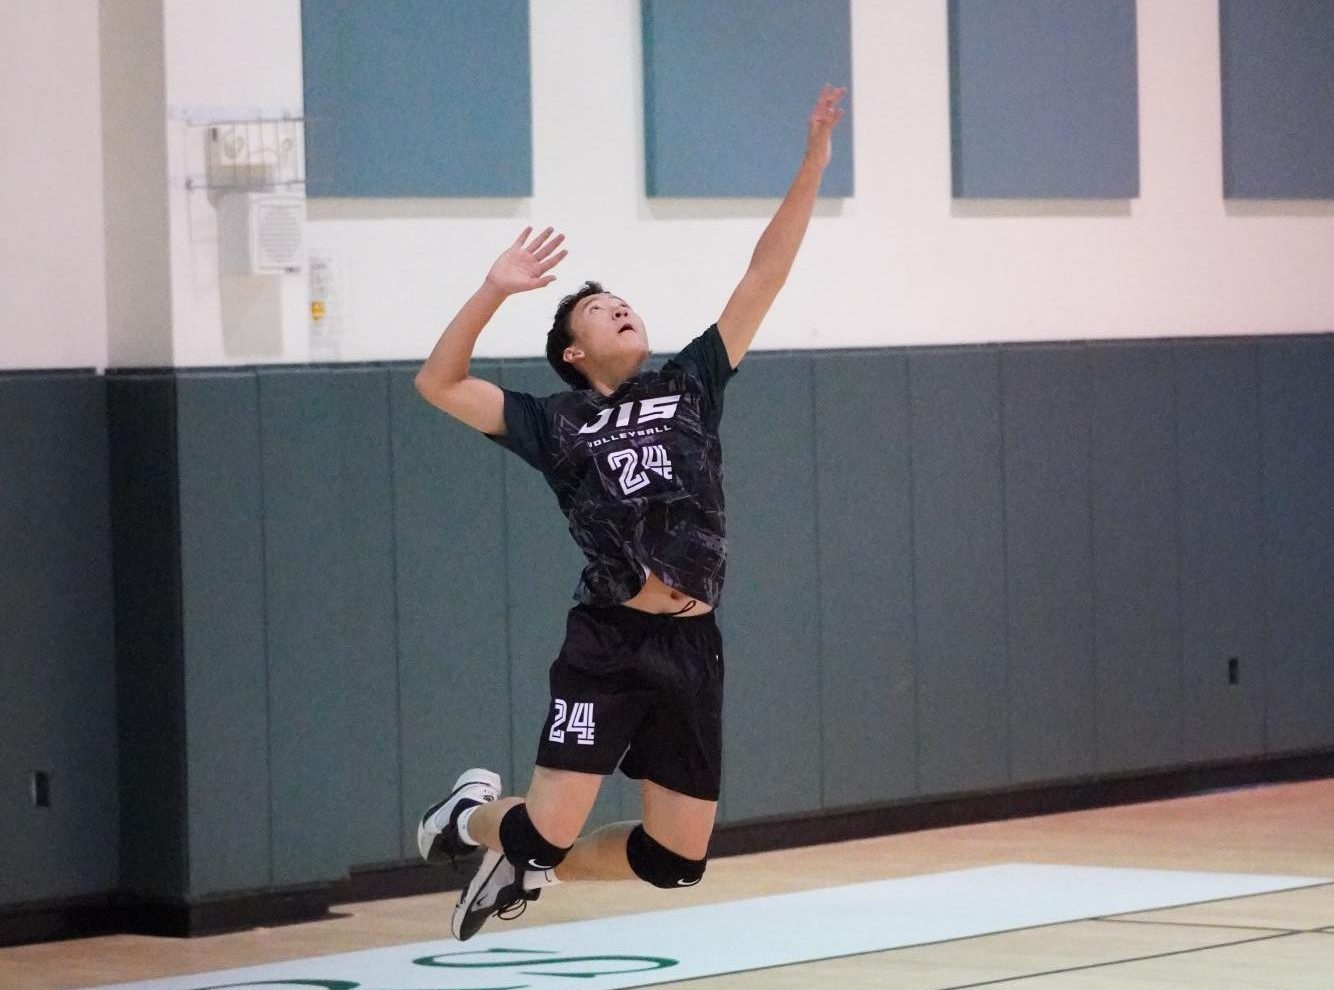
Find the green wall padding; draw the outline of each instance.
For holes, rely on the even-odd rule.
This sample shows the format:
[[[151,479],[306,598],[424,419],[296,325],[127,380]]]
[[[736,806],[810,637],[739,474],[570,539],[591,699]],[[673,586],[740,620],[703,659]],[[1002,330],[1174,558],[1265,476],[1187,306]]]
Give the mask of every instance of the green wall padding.
[[[1090,373],[1088,349],[1076,346],[1022,347],[1001,353],[1001,387],[1003,396],[1005,529],[1007,599],[1009,739],[1012,779],[1015,783],[1089,775],[1095,771],[1095,669],[1093,663],[1093,603],[1090,498]]]
[[[998,354],[991,349],[912,352],[909,357],[912,447],[915,596],[917,622],[916,655],[918,674],[918,762],[921,794],[936,794],[1003,786],[1009,779],[1003,516]]]
[[[1178,421],[1178,475],[1180,483],[1180,523],[1184,758],[1192,761],[1231,758],[1264,751],[1265,659],[1263,644],[1263,595],[1258,593],[1263,571],[1262,486],[1257,346],[1251,343],[1205,343],[1180,345],[1175,354]],[[1229,683],[1229,659],[1238,659],[1236,684]]]
[[[1178,486],[1176,476],[1176,414],[1170,344],[1146,343],[1094,348],[1092,352],[1092,480],[1098,771],[1121,772],[1170,765],[1182,758],[1182,681],[1179,588]]]
[[[913,796],[917,788],[910,435],[906,356],[870,351],[814,357],[814,430],[818,508],[818,567],[822,736],[821,794],[826,809]]]
[[[117,764],[116,689],[112,642],[112,582],[105,380],[91,373],[0,374],[0,753],[5,763],[0,771],[0,901],[41,900],[102,892],[117,883]],[[49,773],[50,807],[34,808],[29,792],[33,771]]]

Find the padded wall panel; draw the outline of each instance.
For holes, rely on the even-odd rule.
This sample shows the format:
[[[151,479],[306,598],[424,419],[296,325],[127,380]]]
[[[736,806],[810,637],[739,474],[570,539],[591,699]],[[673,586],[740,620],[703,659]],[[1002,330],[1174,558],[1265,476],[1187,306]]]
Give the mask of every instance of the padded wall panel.
[[[352,3],[339,0],[301,0],[308,187],[310,195],[351,197],[526,196],[532,193],[531,107],[528,8],[527,0],[396,0],[392,3]]]
[[[1232,758],[1264,751],[1264,741],[1263,549],[1257,351],[1252,343],[1178,342],[1174,347],[1178,413],[1183,681],[1184,758],[1193,761]],[[1229,660],[1238,660],[1236,683],[1230,683]]]
[[[1320,0],[1220,0],[1224,196],[1232,198],[1334,198],[1334,4]]]
[[[770,0],[643,0],[644,106],[646,186],[649,197],[781,197],[790,185],[804,148],[805,122],[823,83],[851,85],[851,41],[849,0],[804,0],[799,4]],[[820,189],[824,196],[852,196],[852,118],[848,119],[833,133],[833,157]]]
[[[339,538],[343,553],[342,603],[339,609],[339,630],[342,635],[347,692],[352,708],[347,713],[342,780],[353,809],[348,809],[348,866],[390,862],[402,857],[403,816],[399,748],[398,600],[395,593],[394,484],[390,444],[390,373],[382,368],[343,371],[332,380],[339,414],[332,427],[339,432]]]
[[[335,377],[334,385],[339,415],[332,427],[340,433],[339,524],[344,566],[339,624],[344,645],[345,685],[351,704],[345,724],[344,786],[348,802],[348,866],[395,861],[403,855],[401,838],[416,821],[403,822],[401,798],[399,683],[393,475],[389,415],[389,372],[383,367],[345,372]]]
[[[293,884],[340,878],[354,861],[351,836],[371,831],[379,840],[368,850],[370,862],[399,858],[397,686],[392,629],[392,535],[388,489],[387,414],[383,372],[294,368],[260,373],[268,638],[274,883]],[[354,664],[361,674],[353,684]]]
[[[187,780],[180,572],[175,380],[169,371],[139,375],[114,374],[107,377],[114,577],[117,715],[119,760],[120,886],[131,894],[161,898],[179,895],[187,888],[186,807]]]
[[[283,885],[339,878],[346,870],[348,817],[342,813],[345,796],[345,723],[353,708],[346,687],[346,656],[341,637],[343,555],[340,540],[338,435],[333,426],[339,415],[331,373],[297,368],[292,371],[263,372],[259,375],[269,684],[270,787],[273,883]]]
[[[1004,412],[1007,614],[1009,669],[1009,717],[1013,783],[1089,775],[1095,769],[1095,686],[1093,660],[1093,604],[1090,499],[1090,374],[1087,350],[1080,346],[1018,348],[1004,351],[1001,358]]]
[[[729,553],[726,584],[719,612],[727,665],[724,713],[724,804],[727,821],[819,809],[821,802],[821,741],[820,606],[815,529],[815,471],[811,359],[805,355],[751,353],[728,385],[722,432]]]
[[[1334,335],[1313,338],[1265,340],[1259,343],[1260,363],[1265,567],[1265,641],[1268,750],[1274,753],[1334,744],[1334,355]]]
[[[1170,345],[1153,343],[1104,346],[1091,348],[1093,449],[1092,468],[1096,692],[1099,772],[1128,771],[1173,764],[1182,758],[1182,675],[1178,559],[1178,505],[1174,384]]]
[[[925,795],[1003,786],[1009,780],[1004,534],[998,352],[990,349],[912,352],[909,356],[911,408],[915,590],[917,630],[919,789]]]
[[[1134,0],[951,0],[949,5],[953,189],[955,197],[1037,198],[1127,198],[1139,195],[1136,17]]]
[[[106,892],[117,884],[117,740],[112,619],[106,399],[103,379],[89,373],[0,375],[0,755],[0,809],[4,838],[0,840],[0,901],[21,901]],[[38,769],[50,774],[51,807],[34,808],[29,793],[31,774]]]
[[[192,896],[266,886],[271,883],[269,727],[262,480],[258,385],[254,372],[180,373],[177,378],[177,411],[186,738],[187,742],[188,892]]]
[[[402,856],[416,856],[415,826],[424,810],[448,792],[459,773],[475,765],[497,770],[512,793],[510,734],[510,677],[506,648],[506,582],[501,451],[422,399],[413,386],[416,368],[396,368],[390,373],[391,415],[402,782]],[[498,373],[495,364],[477,362],[471,374],[494,381]]]
[[[822,743],[822,795],[825,808],[862,804],[911,796],[916,791],[915,682],[913,638],[911,467],[908,421],[907,359],[902,354],[866,353],[818,354],[814,359],[814,413],[818,511]]]

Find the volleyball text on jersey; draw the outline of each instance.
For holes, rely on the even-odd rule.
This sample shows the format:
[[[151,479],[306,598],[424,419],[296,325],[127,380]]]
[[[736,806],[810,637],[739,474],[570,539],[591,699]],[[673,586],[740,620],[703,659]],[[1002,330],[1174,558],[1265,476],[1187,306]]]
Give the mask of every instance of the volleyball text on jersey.
[[[639,407],[638,417],[633,420],[633,426],[656,420],[670,419],[674,417],[681,397],[679,393],[672,395],[650,398],[622,403],[616,407],[602,410],[594,421],[578,429],[580,434],[593,434],[599,432],[608,425],[613,413],[616,413],[615,427],[620,428],[632,425],[632,417],[635,406]]]

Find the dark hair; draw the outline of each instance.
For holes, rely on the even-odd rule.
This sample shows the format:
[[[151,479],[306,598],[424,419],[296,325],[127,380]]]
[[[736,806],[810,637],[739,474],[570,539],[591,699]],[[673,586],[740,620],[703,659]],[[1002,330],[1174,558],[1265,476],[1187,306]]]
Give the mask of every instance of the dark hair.
[[[585,282],[577,291],[562,298],[558,306],[547,337],[546,354],[549,363],[559,376],[575,390],[591,389],[591,384],[585,375],[563,358],[564,350],[574,342],[570,319],[575,306],[582,300],[590,296],[600,294],[605,291],[600,283],[590,280]]]

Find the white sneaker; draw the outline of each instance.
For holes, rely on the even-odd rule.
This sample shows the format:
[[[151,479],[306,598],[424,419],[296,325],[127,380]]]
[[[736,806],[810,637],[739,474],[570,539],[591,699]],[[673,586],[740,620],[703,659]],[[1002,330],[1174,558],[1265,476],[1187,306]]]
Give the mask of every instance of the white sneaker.
[[[538,899],[539,890],[525,890],[513,866],[501,852],[487,850],[476,873],[462,893],[453,913],[451,927],[453,935],[460,941],[468,940],[477,933],[488,918],[495,914],[503,920],[511,920],[523,913],[528,901]]]
[[[429,863],[440,864],[472,851],[478,847],[463,841],[457,828],[457,816],[468,808],[496,800],[502,793],[501,778],[493,772],[478,767],[464,772],[457,780],[451,793],[426,811],[419,824],[417,838],[420,855]]]

